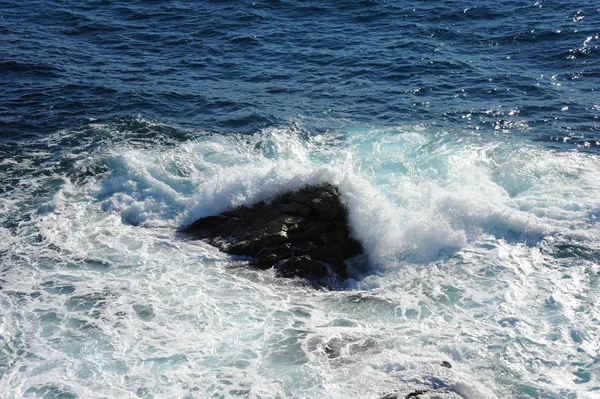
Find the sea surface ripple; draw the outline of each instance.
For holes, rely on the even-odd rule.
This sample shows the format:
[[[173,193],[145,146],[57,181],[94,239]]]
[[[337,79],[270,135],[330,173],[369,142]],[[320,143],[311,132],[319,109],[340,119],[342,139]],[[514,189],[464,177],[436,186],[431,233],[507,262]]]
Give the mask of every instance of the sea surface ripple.
[[[167,1],[0,1],[0,397],[59,399],[94,398],[378,398],[401,389],[448,389],[467,399],[594,399],[600,393],[600,7],[595,1],[367,1],[363,0]],[[185,240],[176,231],[198,218],[268,199],[283,192],[323,181],[336,184],[347,207],[353,235],[363,243],[367,253],[350,261],[350,278],[333,291],[321,291],[253,269],[201,242]]]

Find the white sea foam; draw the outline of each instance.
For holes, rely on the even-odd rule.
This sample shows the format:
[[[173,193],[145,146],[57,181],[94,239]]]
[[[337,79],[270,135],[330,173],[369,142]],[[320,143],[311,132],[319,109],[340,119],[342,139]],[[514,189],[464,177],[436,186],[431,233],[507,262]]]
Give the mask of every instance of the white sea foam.
[[[519,398],[539,390],[554,398],[568,392],[585,398],[600,382],[593,370],[600,340],[596,324],[600,317],[598,281],[600,190],[595,178],[600,162],[595,156],[578,153],[556,153],[536,146],[444,134],[434,135],[420,128],[348,129],[314,135],[297,127],[264,130],[252,136],[197,135],[197,139],[150,146],[112,140],[83,154],[65,153],[76,165],[73,179],[45,164],[53,174],[32,177],[1,204],[16,227],[0,229],[3,275],[0,289],[2,357],[0,392],[10,392],[11,397],[74,397],[146,397],[365,398],[416,386],[440,386],[470,398]],[[253,271],[203,243],[178,239],[174,230],[198,218],[242,204],[249,205],[303,185],[328,181],[337,184],[347,205],[353,232],[367,249],[368,265],[356,264],[347,291],[319,292],[263,272]],[[45,179],[63,182],[53,197],[26,204],[33,191],[46,183]],[[94,128],[110,132],[114,127],[99,125]],[[450,361],[452,369],[441,367],[441,361]]]

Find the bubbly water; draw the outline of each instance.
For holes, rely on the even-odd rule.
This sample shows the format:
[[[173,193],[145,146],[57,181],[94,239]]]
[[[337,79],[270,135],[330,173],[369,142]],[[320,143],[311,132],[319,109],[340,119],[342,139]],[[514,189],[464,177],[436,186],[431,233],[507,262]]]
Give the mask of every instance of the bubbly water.
[[[9,0],[0,11],[1,46],[0,141],[0,398],[378,398],[386,393],[416,387],[446,388],[466,398],[600,398],[600,158],[597,150],[600,126],[599,5],[550,2],[379,2],[226,2],[187,4],[175,2],[118,5],[97,1],[75,4],[41,1],[23,5]],[[315,290],[301,281],[276,278],[272,271],[258,271],[206,244],[180,235],[177,229],[205,216],[268,199],[286,191],[321,182],[336,183],[348,209],[352,232],[367,251],[350,261],[350,276],[337,291]]]

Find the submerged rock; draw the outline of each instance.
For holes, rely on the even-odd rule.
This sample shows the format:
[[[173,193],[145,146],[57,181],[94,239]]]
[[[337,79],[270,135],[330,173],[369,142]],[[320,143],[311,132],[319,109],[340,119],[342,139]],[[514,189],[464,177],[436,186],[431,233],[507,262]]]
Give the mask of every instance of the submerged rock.
[[[269,202],[261,202],[250,207],[242,206],[219,215],[201,218],[182,231],[205,241],[227,253],[252,257],[251,265],[260,269],[275,267],[281,277],[300,277],[312,280],[322,280],[328,278],[345,279],[347,275],[346,259],[362,252],[362,246],[350,236],[346,209],[341,201],[337,188],[329,184],[315,186],[307,186],[297,191],[284,194]]]

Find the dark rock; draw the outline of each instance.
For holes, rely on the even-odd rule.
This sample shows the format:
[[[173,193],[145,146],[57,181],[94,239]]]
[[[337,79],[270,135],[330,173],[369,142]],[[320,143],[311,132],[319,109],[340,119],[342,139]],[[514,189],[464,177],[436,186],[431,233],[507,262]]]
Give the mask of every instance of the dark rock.
[[[385,395],[380,398],[382,399],[464,399],[456,393],[447,390],[425,389],[418,389],[416,390],[411,390],[394,393]]]
[[[342,339],[338,338],[334,338],[330,340],[329,340],[323,348],[326,355],[330,358],[337,358],[341,356],[341,354],[342,348],[344,343],[343,343]]]
[[[451,369],[452,367],[451,363],[450,363],[447,361],[443,361],[441,364],[441,366],[446,368]]]
[[[293,215],[297,215],[306,217],[310,216],[313,212],[310,206],[297,202],[293,202],[289,204],[283,204],[279,209],[281,213]]]
[[[331,274],[331,269],[323,262],[314,260],[308,255],[303,255],[301,256],[293,256],[290,258],[284,259],[278,262],[276,266],[279,273],[282,277],[292,277],[315,278],[319,279],[326,277]]]
[[[183,232],[203,240],[230,254],[248,256],[254,258],[251,264],[260,269],[268,269],[274,266],[281,277],[300,277],[312,280],[322,280],[329,278],[345,279],[347,275],[346,259],[362,252],[362,246],[350,236],[346,209],[341,201],[337,188],[329,184],[317,186],[307,186],[297,191],[284,194],[269,202],[262,202],[250,207],[243,206],[216,216],[201,218],[183,230]]]

